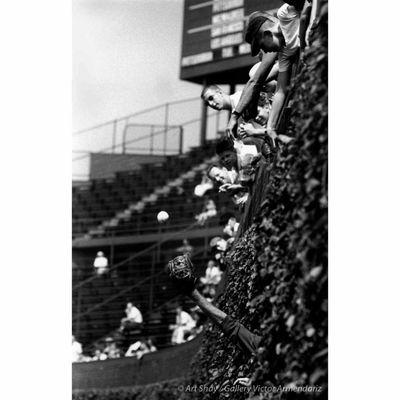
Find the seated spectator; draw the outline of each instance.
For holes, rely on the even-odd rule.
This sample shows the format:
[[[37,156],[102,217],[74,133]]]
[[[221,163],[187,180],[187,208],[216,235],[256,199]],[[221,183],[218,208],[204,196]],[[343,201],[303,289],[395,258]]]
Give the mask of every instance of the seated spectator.
[[[125,354],[126,357],[137,357],[135,358],[140,359],[144,356],[142,355],[152,352],[157,351],[157,349],[153,344],[151,339],[149,337],[149,339],[142,341],[137,341],[131,345],[130,346]]]
[[[157,349],[155,345],[153,344],[153,340],[150,336],[145,342],[145,343],[148,348],[150,352],[154,352],[158,350]]]
[[[108,259],[105,257],[103,252],[102,251],[98,251],[97,254],[93,264],[95,271],[98,276],[102,275],[108,271]]]
[[[176,309],[176,322],[174,325],[170,325],[170,329],[173,330],[171,341],[172,344],[175,345],[180,344],[185,342],[185,335],[190,332],[196,326],[196,322],[194,320],[187,312],[183,311],[182,307],[178,306]]]
[[[103,352],[109,360],[110,359],[119,358],[120,356],[120,350],[118,349],[116,344],[113,338],[109,337],[105,339],[106,345],[106,346]]]
[[[125,354],[126,357],[134,357],[141,358],[142,355],[145,354],[147,348],[146,347],[143,342],[139,341],[136,341],[136,342],[130,345],[126,353]]]
[[[141,327],[141,325],[143,322],[143,318],[141,313],[138,308],[134,306],[131,302],[128,302],[125,310],[126,316],[126,317],[121,319],[121,322],[120,331],[126,330],[124,329],[128,328],[133,329],[137,327]]]
[[[195,218],[198,222],[201,225],[205,225],[204,224],[208,219],[217,215],[217,211],[215,203],[212,199],[206,199],[204,205],[203,209],[201,213],[195,216]]]
[[[209,260],[208,263],[207,268],[205,272],[205,276],[200,277],[200,281],[203,286],[202,292],[205,297],[209,299],[213,299],[216,294],[216,288],[221,280],[222,272],[218,265],[213,260]]]
[[[211,239],[210,244],[211,249],[214,249],[218,251],[225,252],[227,248],[227,241],[222,238],[218,236]]]
[[[75,338],[75,336],[72,336],[72,362],[78,362],[82,360],[82,346]]]
[[[239,222],[237,222],[236,217],[232,216],[233,217],[230,217],[223,231],[224,233],[232,238],[233,238],[236,236],[239,226]]]
[[[228,249],[229,249],[230,243],[224,239],[220,237],[214,237],[210,242],[210,246],[213,257],[215,260],[217,264],[222,271],[225,271],[226,267],[225,255]]]
[[[205,276],[200,278],[200,280],[203,284],[208,285],[218,285],[221,279],[222,272],[220,269],[213,260],[209,260],[207,266],[207,268],[205,272]]]
[[[93,358],[92,356],[92,361],[100,361],[105,360],[107,359],[107,355],[103,353],[100,349],[96,349]]]

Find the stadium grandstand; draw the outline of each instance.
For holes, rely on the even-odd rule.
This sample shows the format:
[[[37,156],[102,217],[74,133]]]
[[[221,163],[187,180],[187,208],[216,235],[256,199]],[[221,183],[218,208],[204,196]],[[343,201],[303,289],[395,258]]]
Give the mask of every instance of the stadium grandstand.
[[[198,84],[199,96],[154,106],[74,133],[72,200],[72,271],[73,399],[113,399],[204,398],[208,399],[287,398],[277,394],[236,392],[228,395],[222,389],[229,383],[291,386],[309,385],[315,388],[314,398],[325,396],[327,383],[326,350],[327,329],[326,302],[327,246],[326,239],[327,217],[326,201],[327,123],[326,77],[327,49],[327,1],[308,1],[314,21],[303,60],[291,66],[291,82],[274,130],[280,140],[266,166],[255,164],[265,154],[260,150],[252,166],[257,165],[251,172],[253,181],[245,207],[238,206],[235,198],[210,178],[210,168],[222,162],[216,151],[225,137],[231,112],[210,110],[199,95],[209,84],[228,86],[230,96],[249,81],[249,71],[255,63],[243,32],[253,11],[262,10],[274,15],[285,2],[278,0],[205,1],[185,0],[180,79]],[[260,338],[257,351],[246,358],[212,322],[195,297],[187,295],[169,276],[168,261],[186,253],[195,267],[196,286],[207,301],[241,323]],[[216,392],[201,393],[188,390],[200,384],[214,385]],[[97,144],[106,142],[111,144],[106,149]],[[297,236],[301,229],[308,241]],[[292,297],[299,301],[293,307]]]

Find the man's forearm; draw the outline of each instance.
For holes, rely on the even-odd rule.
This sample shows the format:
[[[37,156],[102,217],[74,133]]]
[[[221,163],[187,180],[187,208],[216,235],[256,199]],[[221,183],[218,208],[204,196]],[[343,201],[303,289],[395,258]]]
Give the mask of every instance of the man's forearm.
[[[300,17],[299,35],[300,45],[301,49],[304,49],[306,46],[306,34],[307,30],[310,20],[311,9],[311,5],[307,5],[307,1],[306,3]]]
[[[264,83],[268,83],[273,81],[276,80],[277,80],[279,72],[279,64],[277,61],[273,66],[267,77],[264,82]]]
[[[255,98],[259,95],[261,87],[261,85],[257,83],[254,79],[250,79],[247,83],[244,89],[243,89],[241,97],[239,102],[235,109],[235,110],[239,115],[242,114],[251,103],[253,98]]]
[[[276,127],[278,120],[279,116],[285,101],[286,93],[283,91],[278,91],[274,96],[270,114],[269,117],[267,125],[267,130],[270,129],[276,129]]]
[[[257,137],[264,137],[265,135],[265,128],[255,128],[252,135],[250,136]]]
[[[227,315],[216,307],[214,306],[201,295],[197,289],[196,289],[189,295],[203,311],[206,315],[216,323],[221,325]]]

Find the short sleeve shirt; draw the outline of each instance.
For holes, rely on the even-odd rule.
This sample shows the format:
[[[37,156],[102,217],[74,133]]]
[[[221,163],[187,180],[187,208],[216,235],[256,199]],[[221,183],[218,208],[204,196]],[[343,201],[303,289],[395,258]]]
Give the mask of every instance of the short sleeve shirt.
[[[280,51],[278,55],[279,67],[279,71],[282,72],[289,70],[291,63],[290,59],[295,55],[298,50],[300,46],[299,32],[300,20],[300,13],[294,7],[286,3],[279,8],[277,15],[282,33],[285,40],[285,47]]]
[[[188,330],[189,329],[193,328],[196,324],[192,317],[186,312],[184,311],[182,311],[180,315],[180,324],[185,326]],[[177,317],[177,322],[179,323],[178,319]]]
[[[130,319],[136,322],[137,323],[142,323],[143,321],[142,315],[140,311],[136,307],[132,307],[129,312],[127,316]]]
[[[243,91],[238,91],[233,94],[228,97],[230,97],[231,107],[232,111],[234,111],[239,102],[242,92]]]

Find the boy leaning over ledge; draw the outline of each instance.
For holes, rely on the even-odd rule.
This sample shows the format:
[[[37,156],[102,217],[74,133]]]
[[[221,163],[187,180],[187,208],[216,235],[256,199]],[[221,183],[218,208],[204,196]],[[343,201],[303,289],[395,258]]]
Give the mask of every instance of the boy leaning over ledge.
[[[267,13],[256,11],[250,15],[245,33],[245,39],[251,46],[252,57],[258,55],[262,50],[262,58],[261,63],[256,73],[246,84],[238,104],[232,113],[225,133],[232,135],[238,123],[238,119],[251,102],[258,98],[262,84],[272,68],[277,52],[278,54],[279,70],[276,89],[265,133],[274,141],[278,137],[276,132],[278,119],[284,103],[290,81],[291,67],[298,56],[301,48],[305,45],[304,37],[305,33],[304,25],[307,24],[307,19],[310,9],[307,1],[290,1],[279,8],[277,18]],[[301,19],[303,12],[306,17]],[[301,38],[299,34],[301,30]]]

